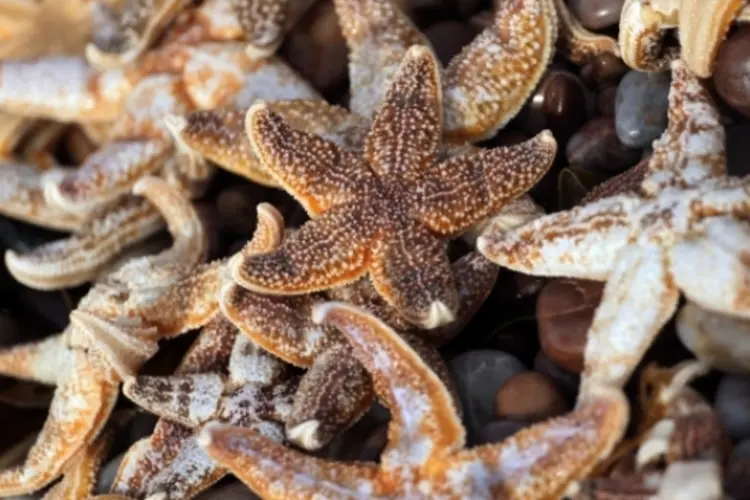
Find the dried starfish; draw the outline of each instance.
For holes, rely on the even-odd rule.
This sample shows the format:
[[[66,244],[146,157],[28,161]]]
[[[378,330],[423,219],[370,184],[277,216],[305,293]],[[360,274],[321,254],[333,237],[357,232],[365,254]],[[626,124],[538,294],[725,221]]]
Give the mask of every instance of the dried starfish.
[[[750,210],[747,179],[727,177],[723,126],[713,102],[695,75],[679,60],[672,63],[668,129],[654,146],[640,194],[635,193],[610,196],[571,210],[542,217],[517,229],[501,232],[488,229],[478,241],[478,249],[493,262],[532,275],[571,277],[607,281],[602,300],[589,331],[586,349],[585,378],[618,385],[624,384],[660,329],[676,310],[680,289],[691,300],[711,310],[743,317],[750,316],[746,295],[744,252],[750,245],[750,230],[739,219]],[[706,261],[711,263],[710,272],[704,273]]]
[[[641,71],[663,71],[668,69],[670,61],[679,55],[686,63],[689,69],[699,77],[706,78],[711,76],[715,57],[732,23],[746,17],[750,12],[750,8],[745,0],[625,0],[620,20],[619,42],[622,57],[626,64]],[[667,33],[671,28],[679,31],[680,49],[663,47]]]
[[[25,188],[0,205],[7,213],[25,215],[24,219],[60,227],[76,227],[79,233],[69,239],[50,243],[24,255],[7,252],[6,264],[16,279],[34,288],[51,289],[75,285],[93,279],[126,245],[132,245],[161,229],[159,216],[149,205],[122,198],[136,181],[144,175],[160,172],[177,180],[192,192],[198,192],[210,172],[195,155],[181,155],[168,132],[171,122],[161,123],[165,113],[184,113],[192,110],[227,105],[248,105],[256,98],[282,99],[317,96],[314,90],[282,62],[273,58],[254,62],[245,54],[241,43],[228,41],[221,43],[208,42],[192,46],[168,44],[147,56],[138,68],[138,81],[128,95],[124,112],[116,121],[105,145],[94,154],[76,171],[57,168],[43,171],[31,165],[19,166],[13,171],[19,177],[13,186]],[[226,29],[226,22],[219,18],[221,0],[217,0],[203,5],[203,22],[210,18]],[[59,215],[44,222],[37,217],[51,212]],[[121,72],[128,85],[133,82]]]
[[[93,287],[71,314],[71,323],[63,332],[44,340],[0,350],[0,373],[7,375],[57,386],[47,421],[22,466],[0,472],[0,496],[27,493],[41,488],[58,477],[74,455],[95,438],[108,418],[117,397],[120,380],[133,372],[158,349],[156,332],[163,334],[185,325],[176,323],[173,312],[162,307],[149,311],[148,305],[157,304],[160,290],[197,265],[205,256],[206,242],[199,219],[189,202],[165,182],[156,178],[144,178],[134,187],[134,192],[144,196],[155,205],[167,220],[174,242],[171,248],[159,254],[132,260]]]
[[[230,323],[219,315],[205,327],[187,354],[175,375],[166,377],[141,376],[124,382],[123,391],[136,404],[161,417],[152,435],[134,444],[123,459],[111,491],[134,498],[153,497],[162,494],[173,500],[191,498],[221,479],[228,471],[214,462],[195,443],[195,434],[209,419],[253,429],[279,442],[284,439],[283,423],[291,411],[292,399],[299,379],[288,371],[288,366],[255,346]]]
[[[372,375],[378,395],[392,413],[387,445],[379,464],[361,462],[345,463],[316,458],[284,447],[252,431],[219,424],[207,424],[198,439],[209,455],[226,467],[263,498],[301,498],[315,494],[331,498],[377,497],[398,498],[480,498],[499,497],[511,500],[525,498],[546,499],[557,498],[571,482],[584,477],[600,458],[606,456],[622,434],[628,418],[628,403],[620,390],[592,385],[571,414],[523,430],[502,443],[464,450],[464,432],[450,394],[439,378],[401,336],[369,313],[342,303],[325,303],[313,308],[314,321],[338,327],[352,346],[354,353]]]
[[[267,106],[259,103],[249,110],[246,123],[254,150],[273,177],[300,201],[312,218],[274,252],[237,260],[231,266],[232,279],[250,291],[287,295],[304,294],[350,283],[368,273],[377,292],[410,323],[429,329],[451,322],[456,316],[458,297],[443,242],[434,235],[453,236],[498,211],[502,206],[525,193],[551,165],[557,146],[549,131],[517,146],[468,153],[437,164],[436,156],[442,128],[442,100],[439,67],[431,50],[417,45],[408,51],[375,117],[361,157],[315,135],[294,130]]]

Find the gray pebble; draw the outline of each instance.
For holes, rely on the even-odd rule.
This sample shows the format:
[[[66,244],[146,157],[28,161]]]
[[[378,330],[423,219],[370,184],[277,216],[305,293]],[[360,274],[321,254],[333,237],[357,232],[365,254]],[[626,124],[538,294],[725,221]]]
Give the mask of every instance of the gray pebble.
[[[750,459],[750,439],[744,439],[738,443],[733,447],[732,454],[732,461],[745,460]]]
[[[730,437],[734,440],[742,440],[750,437],[750,375],[739,375],[731,374],[725,376],[720,382],[717,389],[714,406],[721,421]]]
[[[463,420],[469,434],[476,432],[481,428],[495,419],[495,404],[496,394],[500,387],[512,376],[526,370],[523,364],[515,357],[499,350],[476,350],[463,353],[449,362],[449,367],[459,393],[464,413]]]
[[[100,472],[95,490],[96,494],[105,494],[110,492],[120,465],[125,455],[125,451],[113,458],[103,466]]]
[[[617,136],[624,145],[635,148],[643,148],[648,146],[663,133],[667,126],[668,95],[671,78],[669,72],[655,73],[648,73],[636,71],[629,71],[620,82],[617,89],[615,108],[615,121]]]

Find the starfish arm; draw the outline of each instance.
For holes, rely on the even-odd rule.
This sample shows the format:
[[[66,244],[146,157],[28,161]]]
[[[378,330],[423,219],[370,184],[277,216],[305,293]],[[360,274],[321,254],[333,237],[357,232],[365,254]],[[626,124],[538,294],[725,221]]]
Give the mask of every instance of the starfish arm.
[[[555,0],[559,23],[559,32],[558,45],[562,53],[575,64],[583,65],[595,56],[608,53],[619,57],[620,53],[617,41],[611,37],[593,33],[583,27],[580,23],[571,13],[563,0]]]
[[[99,471],[102,466],[113,440],[112,431],[101,434],[92,444],[86,446],[77,453],[66,466],[64,478],[45,495],[42,500],[68,500],[89,498],[94,492]]]
[[[557,35],[557,18],[552,0],[504,0],[499,2],[492,23],[452,60],[445,71],[444,93],[445,101],[445,136],[453,140],[475,142],[490,137],[516,115],[538,83],[552,56]]]
[[[130,190],[135,182],[141,177],[155,172],[162,167],[173,151],[170,143],[159,140],[137,140],[133,141],[118,141],[110,143],[90,156],[83,165],[64,176],[49,177],[44,184],[45,198],[50,205],[62,211],[82,216],[113,201]]]
[[[381,494],[376,487],[377,464],[364,463],[333,463],[327,460],[302,454],[286,447],[252,430],[211,423],[204,428],[198,438],[199,443],[209,456],[225,467],[261,497],[270,499],[293,498],[305,498],[316,494],[329,499],[347,499]]]
[[[351,204],[338,207],[321,217],[307,222],[285,240],[277,251],[236,260],[229,264],[232,279],[242,287],[255,292],[278,295],[296,295],[318,291],[347,284],[363,276],[367,271],[372,259],[372,245],[375,239],[373,224],[379,219],[372,206]]]
[[[660,330],[675,312],[679,298],[679,293],[669,269],[668,258],[663,249],[652,244],[628,245],[618,253],[617,259],[604,289],[601,301],[595,313],[592,324],[588,332],[584,356],[584,385],[593,381],[618,387],[622,387],[627,381]]]
[[[747,224],[728,217],[717,217],[705,220],[703,236],[678,242],[670,250],[670,270],[677,287],[681,289],[690,300],[709,310],[746,319],[750,318],[750,306],[748,282],[749,273],[746,255],[750,244],[750,228]]]
[[[113,25],[114,30],[105,37],[99,36],[86,47],[86,58],[94,65],[99,68],[118,68],[134,62],[160,37],[172,21],[190,4],[190,0],[129,0],[124,6],[121,12],[109,14],[113,18],[106,20]]]
[[[247,52],[250,57],[257,59],[266,57],[274,53],[281,43],[286,32],[298,22],[309,8],[314,4],[315,0],[259,0],[232,0],[232,5],[237,16],[248,44]]]
[[[421,221],[432,231],[442,235],[456,235],[466,230],[476,223],[498,212],[502,207],[525,193],[534,186],[548,170],[554,161],[557,145],[550,132],[544,131],[533,138],[517,145],[480,151],[452,158],[438,165],[426,175],[420,186],[413,212],[415,217]]]
[[[83,222],[82,218],[72,214],[63,212],[49,205],[44,198],[43,179],[48,176],[61,176],[65,174],[65,170],[60,168],[46,169],[30,163],[12,161],[8,160],[0,163],[0,213],[7,216],[29,223],[58,230],[71,231],[76,231],[80,229]]]
[[[454,321],[459,305],[459,301],[454,278],[446,252],[446,244],[415,222],[376,245],[370,270],[370,279],[375,289],[384,300],[409,322],[424,329],[433,329]]]
[[[677,333],[684,346],[689,350],[699,359],[722,371],[735,372],[745,372],[750,371],[750,345],[746,341],[750,336],[750,321],[714,312],[706,309],[693,302],[688,301],[677,316],[676,327]]]
[[[639,194],[644,178],[648,174],[649,164],[649,160],[645,159],[621,173],[596,186],[587,193],[580,201],[580,205],[584,205],[593,201],[612,196],[623,194]]]
[[[630,67],[641,71],[658,72],[668,70],[670,61],[679,57],[679,49],[675,47],[665,47],[664,43],[669,29],[677,26],[677,18],[678,12],[675,8],[672,13],[662,12],[657,8],[640,0],[626,0],[623,5],[620,18],[618,40],[622,59]]]
[[[147,202],[134,198],[123,199],[117,206],[93,214],[78,233],[68,238],[44,244],[25,254],[20,254],[12,250],[6,250],[5,263],[12,276],[20,282],[35,289],[52,290],[79,285],[93,279],[126,248],[139,242],[156,233],[165,226],[157,210]]]
[[[489,494],[494,498],[502,498],[510,500],[560,498],[573,483],[586,477],[601,459],[606,458],[624,435],[629,418],[629,407],[626,397],[619,389],[602,386],[592,387],[571,413],[523,429],[501,443],[487,445],[457,453],[451,460],[451,466],[447,474],[449,481],[452,475],[464,479],[465,496],[480,497]]]
[[[110,122],[118,116],[125,97],[132,88],[125,74],[119,71],[100,73],[91,68],[82,58],[61,56],[41,59],[37,61],[15,61],[11,60],[0,62],[0,109],[15,115],[50,119],[60,121]],[[63,80],[59,75],[67,75]]]
[[[7,496],[29,493],[40,489],[60,475],[71,458],[97,435],[106,422],[117,398],[119,383],[114,373],[95,357],[80,350],[74,350],[72,364],[67,374],[61,374],[49,413],[49,417],[22,465],[0,472],[0,495]]]
[[[351,85],[350,109],[355,113],[369,119],[373,117],[381,103],[409,47],[416,45],[429,46],[429,42],[416,27],[405,13],[396,6],[396,2],[388,0],[335,0],[334,4],[341,28],[349,49],[349,73]]]
[[[431,49],[417,45],[408,50],[375,116],[364,146],[365,157],[378,176],[392,184],[418,182],[435,160],[442,135],[442,90],[439,65]]]
[[[228,363],[229,378],[232,384],[237,385],[251,384],[260,387],[266,387],[273,386],[287,374],[288,365],[280,359],[258,345],[245,335],[237,335],[238,329],[224,317],[222,323],[224,328],[230,328],[234,330],[236,338]]]
[[[341,344],[329,349],[317,356],[312,366],[302,378],[294,400],[294,406],[286,423],[287,437],[291,442],[304,449],[311,450],[320,449],[360,418],[371,406],[374,399],[374,393],[371,380],[367,372],[352,354],[349,345]]]
[[[377,395],[390,411],[392,416],[388,431],[389,444],[381,457],[381,462],[385,468],[399,468],[405,466],[422,467],[433,460],[440,460],[463,447],[465,434],[451,394],[440,378],[408,343],[383,322],[365,311],[343,303],[330,302],[313,307],[313,321],[338,327],[352,346],[355,355],[371,375]]]
[[[255,154],[277,183],[298,200],[311,216],[318,216],[329,210],[335,205],[345,203],[359,190],[364,189],[373,182],[371,173],[365,164],[354,154],[329,141],[310,133],[294,129],[288,124],[266,104],[255,104],[249,110],[246,117],[246,130]]]
[[[623,195],[604,199],[566,211],[543,216],[517,228],[508,230],[491,224],[477,240],[477,249],[486,257],[497,264],[522,273],[539,276],[570,277],[605,281],[614,266],[618,253],[627,243],[632,231],[628,217],[640,204],[640,199]]]
[[[677,60],[672,63],[672,80],[669,94],[668,127],[662,135],[653,145],[654,150],[649,162],[649,173],[644,180],[643,189],[647,194],[655,195],[668,187],[693,187],[708,178],[725,176],[727,172],[724,126],[720,114],[708,92],[695,75],[686,67],[685,63]]]
[[[66,349],[67,336],[65,332],[48,337],[42,340],[5,348],[0,351],[0,373],[6,376],[52,385],[56,385],[62,373],[66,373],[71,361],[70,351]]]

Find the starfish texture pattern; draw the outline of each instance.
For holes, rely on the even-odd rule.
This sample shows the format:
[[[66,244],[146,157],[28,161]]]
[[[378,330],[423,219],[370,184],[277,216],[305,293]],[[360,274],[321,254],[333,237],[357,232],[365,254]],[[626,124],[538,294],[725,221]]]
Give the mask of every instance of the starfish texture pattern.
[[[387,445],[379,464],[360,462],[336,462],[309,456],[285,447],[251,430],[217,424],[208,424],[199,437],[199,443],[210,456],[229,469],[263,498],[274,499],[306,497],[316,494],[331,498],[351,498],[362,496],[385,498],[528,498],[547,499],[558,498],[571,483],[585,476],[601,457],[606,455],[621,436],[628,417],[627,401],[619,389],[591,385],[587,394],[572,413],[523,430],[502,443],[464,450],[464,432],[451,395],[438,376],[401,335],[370,314],[349,305],[334,302],[317,305],[313,310],[314,321],[338,327],[370,374],[379,397],[392,413]]]
[[[727,177],[723,126],[713,102],[695,75],[680,61],[674,61],[670,93],[669,125],[662,137],[654,143],[654,152],[648,163],[648,172],[641,185],[641,193],[610,196],[574,209],[543,217],[517,229],[502,233],[489,229],[478,241],[478,249],[495,263],[532,275],[563,276],[608,281],[588,335],[585,375],[619,385],[625,382],[660,329],[676,310],[680,290],[692,301],[710,310],[745,318],[750,315],[747,301],[745,251],[750,245],[750,229],[740,219],[750,208],[747,179]],[[706,262],[711,263],[710,272],[701,272]]]
[[[21,467],[0,471],[0,495],[22,494],[37,490],[54,480],[78,451],[92,442],[108,419],[118,394],[120,380],[129,376],[158,349],[156,332],[161,334],[181,328],[177,333],[191,329],[184,323],[192,317],[179,315],[157,304],[161,290],[196,266],[205,258],[206,242],[200,220],[190,203],[165,181],[155,178],[143,178],[134,188],[135,193],[145,196],[164,216],[174,239],[172,247],[159,254],[133,259],[96,284],[81,300],[76,310],[71,313],[71,322],[63,332],[44,340],[3,349],[0,353],[0,372],[5,375],[57,386],[45,425]]]
[[[350,283],[368,274],[377,292],[412,324],[431,329],[454,320],[458,304],[458,296],[443,242],[439,237],[457,235],[475,223],[497,212],[502,206],[524,194],[548,169],[554,158],[556,143],[548,131],[520,145],[468,153],[437,163],[436,158],[442,127],[442,98],[439,67],[431,51],[418,45],[409,50],[389,89],[366,137],[361,156],[314,135],[293,129],[267,106],[259,103],[249,110],[245,123],[254,150],[273,177],[302,204],[313,219],[284,241],[277,251],[236,261],[231,265],[232,279],[250,291],[296,296]]]
[[[620,19],[619,41],[622,57],[625,63],[634,68],[643,71],[663,71],[668,69],[671,60],[679,56],[685,61],[689,69],[699,77],[706,78],[711,76],[715,57],[732,23],[745,18],[750,12],[745,0],[626,0]],[[678,29],[680,45],[679,49],[665,46],[665,39],[670,29]]]

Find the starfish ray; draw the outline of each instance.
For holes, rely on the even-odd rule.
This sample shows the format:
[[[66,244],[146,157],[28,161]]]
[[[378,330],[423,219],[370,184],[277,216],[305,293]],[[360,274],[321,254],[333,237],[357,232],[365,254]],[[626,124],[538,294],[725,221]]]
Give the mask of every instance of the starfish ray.
[[[584,377],[618,385],[624,384],[659,330],[675,311],[680,290],[691,300],[709,309],[746,318],[750,315],[746,296],[744,252],[750,245],[750,231],[739,219],[750,208],[746,179],[727,177],[723,126],[713,102],[695,75],[680,60],[672,63],[672,84],[669,96],[669,126],[654,148],[640,192],[610,196],[571,210],[542,217],[517,229],[501,232],[488,229],[478,241],[478,249],[491,260],[503,266],[532,275],[561,276],[608,281],[588,335]],[[707,261],[713,266],[708,274],[697,272]]]
[[[74,455],[96,437],[108,418],[117,397],[120,380],[130,375],[158,349],[156,332],[169,332],[169,327],[189,329],[188,316],[175,326],[174,312],[163,308],[149,314],[147,306],[157,301],[160,289],[197,265],[205,256],[206,242],[200,220],[188,201],[164,181],[156,178],[143,178],[134,189],[135,193],[145,196],[165,217],[174,239],[173,246],[162,253],[132,260],[97,284],[82,298],[76,310],[71,313],[71,322],[63,332],[44,340],[3,349],[0,353],[0,372],[5,375],[57,386],[46,423],[22,466],[0,472],[0,495],[23,494],[42,488],[62,473],[65,466]]]
[[[628,404],[620,390],[592,385],[572,413],[525,429],[502,443],[464,450],[464,432],[450,394],[439,378],[401,335],[370,314],[344,303],[325,303],[313,308],[314,321],[337,326],[351,345],[354,353],[372,375],[378,395],[392,413],[387,445],[379,464],[361,462],[343,463],[312,457],[284,447],[252,431],[219,424],[208,424],[199,437],[199,444],[213,457],[265,499],[303,497],[316,493],[331,498],[351,498],[365,495],[383,498],[479,498],[500,497],[509,499],[532,498],[540,499],[557,498],[570,483],[585,476],[599,459],[607,455],[622,434],[628,418]]]
[[[409,50],[371,126],[361,157],[315,135],[294,130],[264,104],[255,104],[246,115],[246,126],[254,150],[273,177],[302,204],[312,218],[274,252],[233,262],[232,279],[248,290],[264,293],[295,295],[318,291],[350,283],[367,274],[380,295],[411,323],[430,329],[454,320],[458,298],[445,251],[445,244],[437,236],[457,235],[475,223],[497,212],[502,206],[525,193],[548,169],[554,158],[556,143],[548,131],[520,145],[463,154],[438,164],[435,159],[442,129],[440,70],[431,50],[417,45]],[[414,139],[407,145],[402,137]]]
[[[624,62],[634,68],[643,71],[663,71],[668,69],[671,60],[679,56],[685,61],[689,69],[699,77],[706,78],[711,76],[715,57],[733,21],[746,20],[750,13],[750,9],[743,0],[626,0],[620,19],[619,42]],[[669,29],[677,29],[679,33],[680,49],[664,48],[664,42]]]

